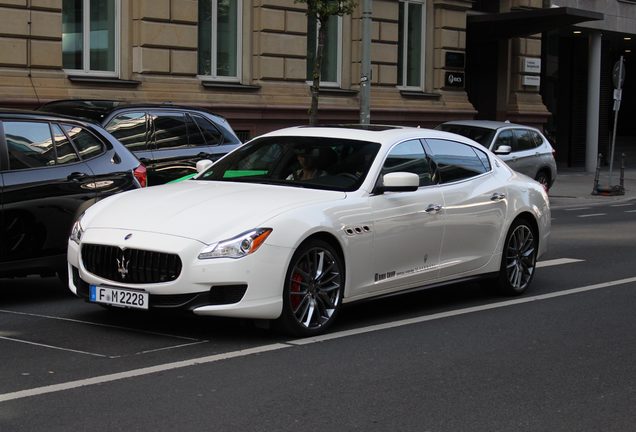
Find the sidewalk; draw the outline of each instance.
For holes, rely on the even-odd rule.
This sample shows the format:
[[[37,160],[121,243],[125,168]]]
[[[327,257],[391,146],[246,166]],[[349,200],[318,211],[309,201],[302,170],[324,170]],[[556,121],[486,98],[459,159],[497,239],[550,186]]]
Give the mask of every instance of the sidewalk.
[[[624,179],[624,184],[625,194],[613,196],[596,195],[592,195],[595,174],[578,171],[563,170],[558,172],[557,178],[549,193],[551,208],[559,208],[576,206],[615,203],[626,201],[632,199],[636,199],[636,169],[625,170]],[[606,189],[609,185],[609,171],[606,169],[600,171],[599,180],[599,186]],[[620,169],[614,169],[612,176],[612,186],[620,185]]]

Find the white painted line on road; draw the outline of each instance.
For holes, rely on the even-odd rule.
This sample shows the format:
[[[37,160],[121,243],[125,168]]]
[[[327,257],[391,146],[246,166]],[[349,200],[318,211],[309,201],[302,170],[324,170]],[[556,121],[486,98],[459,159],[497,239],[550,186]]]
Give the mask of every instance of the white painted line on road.
[[[607,214],[605,213],[597,213],[593,214],[579,215],[576,217],[582,218],[595,217],[604,216]]]
[[[86,386],[94,385],[136,377],[187,367],[240,357],[250,356],[251,355],[292,347],[292,345],[277,343],[248,349],[229,352],[209,356],[137,369],[129,371],[100,376],[25,390],[18,391],[10,393],[0,394],[0,402],[2,402],[68,390]]]
[[[636,210],[627,210],[629,211],[625,211],[625,213],[636,213]]]
[[[567,264],[585,261],[580,259],[560,258],[562,259],[557,259],[542,261],[537,262],[536,265],[537,268],[547,267]]]
[[[0,339],[32,345],[47,348],[64,351],[82,354],[98,357],[104,358],[108,356],[102,354],[94,353],[66,348],[45,344],[14,338],[2,336],[0,336]]]
[[[580,207],[576,208],[569,208],[563,209],[566,211],[576,211],[587,210],[591,208],[592,207]]]
[[[622,204],[617,204],[609,205],[612,207],[621,207],[632,206],[635,204],[631,203],[626,203]]]
[[[327,334],[320,336],[289,341],[285,343],[279,343],[187,360],[159,365],[85,379],[2,394],[0,394],[0,402],[12,401],[18,399],[74,389],[82,387],[132,378],[172,370],[257,354],[303,345],[327,341],[351,336],[394,328],[478,312],[549,299],[636,282],[636,277],[627,278],[563,291],[511,300],[418,317]]]
[[[623,284],[633,283],[636,282],[636,277],[603,283],[547,294],[505,301],[479,306],[425,316],[418,317],[355,329],[286,342],[293,345],[305,345],[344,337],[415,324],[429,321],[500,308],[515,305],[570,295],[588,291],[601,289]]]
[[[100,327],[110,328],[144,334],[154,335],[159,336],[179,339],[193,341],[202,341],[199,339],[171,334],[167,334],[158,332],[148,331],[132,328],[114,325],[100,323],[53,316],[30,313],[0,309],[0,313],[4,313],[18,315],[40,318],[50,319],[75,323],[90,325]]]

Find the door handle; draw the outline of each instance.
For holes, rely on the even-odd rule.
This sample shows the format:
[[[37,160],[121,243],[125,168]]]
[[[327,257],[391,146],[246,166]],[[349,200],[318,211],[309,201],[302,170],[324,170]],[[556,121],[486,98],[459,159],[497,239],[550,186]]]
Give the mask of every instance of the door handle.
[[[439,213],[442,209],[442,205],[438,204],[429,204],[426,209],[425,212],[428,214],[435,214]]]
[[[492,200],[490,201],[498,201],[502,200],[506,198],[506,195],[503,193],[493,193],[490,199]]]
[[[87,177],[89,176],[85,173],[81,172],[74,172],[67,176],[67,180],[72,181],[78,181]]]

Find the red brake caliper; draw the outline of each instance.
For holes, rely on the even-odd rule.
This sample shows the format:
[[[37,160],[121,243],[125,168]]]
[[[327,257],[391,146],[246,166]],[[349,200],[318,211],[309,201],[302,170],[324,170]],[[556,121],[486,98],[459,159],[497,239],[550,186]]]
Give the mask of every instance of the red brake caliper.
[[[292,282],[290,288],[290,293],[300,293],[301,289],[302,276],[298,273],[292,274]],[[291,294],[290,297],[290,303],[293,309],[297,309],[301,302],[303,296]]]

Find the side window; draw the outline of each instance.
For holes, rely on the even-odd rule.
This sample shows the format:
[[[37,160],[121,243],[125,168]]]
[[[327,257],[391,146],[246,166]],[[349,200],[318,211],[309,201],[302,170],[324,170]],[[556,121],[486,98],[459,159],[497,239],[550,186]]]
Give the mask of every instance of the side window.
[[[523,129],[515,129],[514,132],[516,140],[516,146],[515,151],[521,151],[530,150],[536,147],[533,135],[532,136],[532,131]]]
[[[510,146],[511,150],[514,150],[513,143],[514,139],[513,138],[513,134],[511,130],[505,130],[500,132],[496,139],[495,143],[492,149],[494,152],[501,146]]]
[[[201,116],[195,115],[191,115],[192,118],[205,138],[205,143],[210,146],[214,145],[218,145],[222,143],[223,137],[221,133],[210,121],[206,119]]]
[[[184,147],[188,146],[188,137],[184,113],[153,113],[152,115],[154,126],[154,141],[157,149],[163,149],[180,147]]]
[[[383,175],[387,173],[396,172],[409,172],[417,174],[420,179],[420,186],[433,184],[431,168],[428,158],[420,141],[418,140],[409,140],[401,143],[395,146],[388,154],[381,171]]]
[[[491,166],[490,161],[486,153],[476,148],[472,148],[472,149],[480,160],[486,172],[490,171],[491,170]]]
[[[129,112],[115,117],[106,125],[106,130],[110,133],[131,151],[142,150],[146,150],[147,132],[147,125],[146,114],[143,112]]]
[[[56,148],[57,158],[57,163],[61,164],[77,162],[79,161],[79,157],[76,152],[68,138],[57,124],[53,124],[52,127],[53,136]]]
[[[533,141],[534,141],[534,145],[535,147],[539,147],[543,142],[543,139],[539,133],[535,131],[529,131]]]
[[[95,136],[86,130],[78,126],[63,124],[62,126],[67,134],[75,145],[82,159],[89,159],[103,153],[103,145]]]
[[[484,164],[483,159],[479,157],[477,152],[469,145],[453,141],[436,139],[427,139],[426,142],[429,146],[432,152],[432,157],[437,167],[441,183],[447,183],[467,179],[487,172],[488,170]]]
[[[8,121],[3,123],[4,131],[8,149],[9,159],[9,170],[15,170],[53,166],[56,164],[56,155],[50,128],[48,123],[36,122],[16,122]]]

